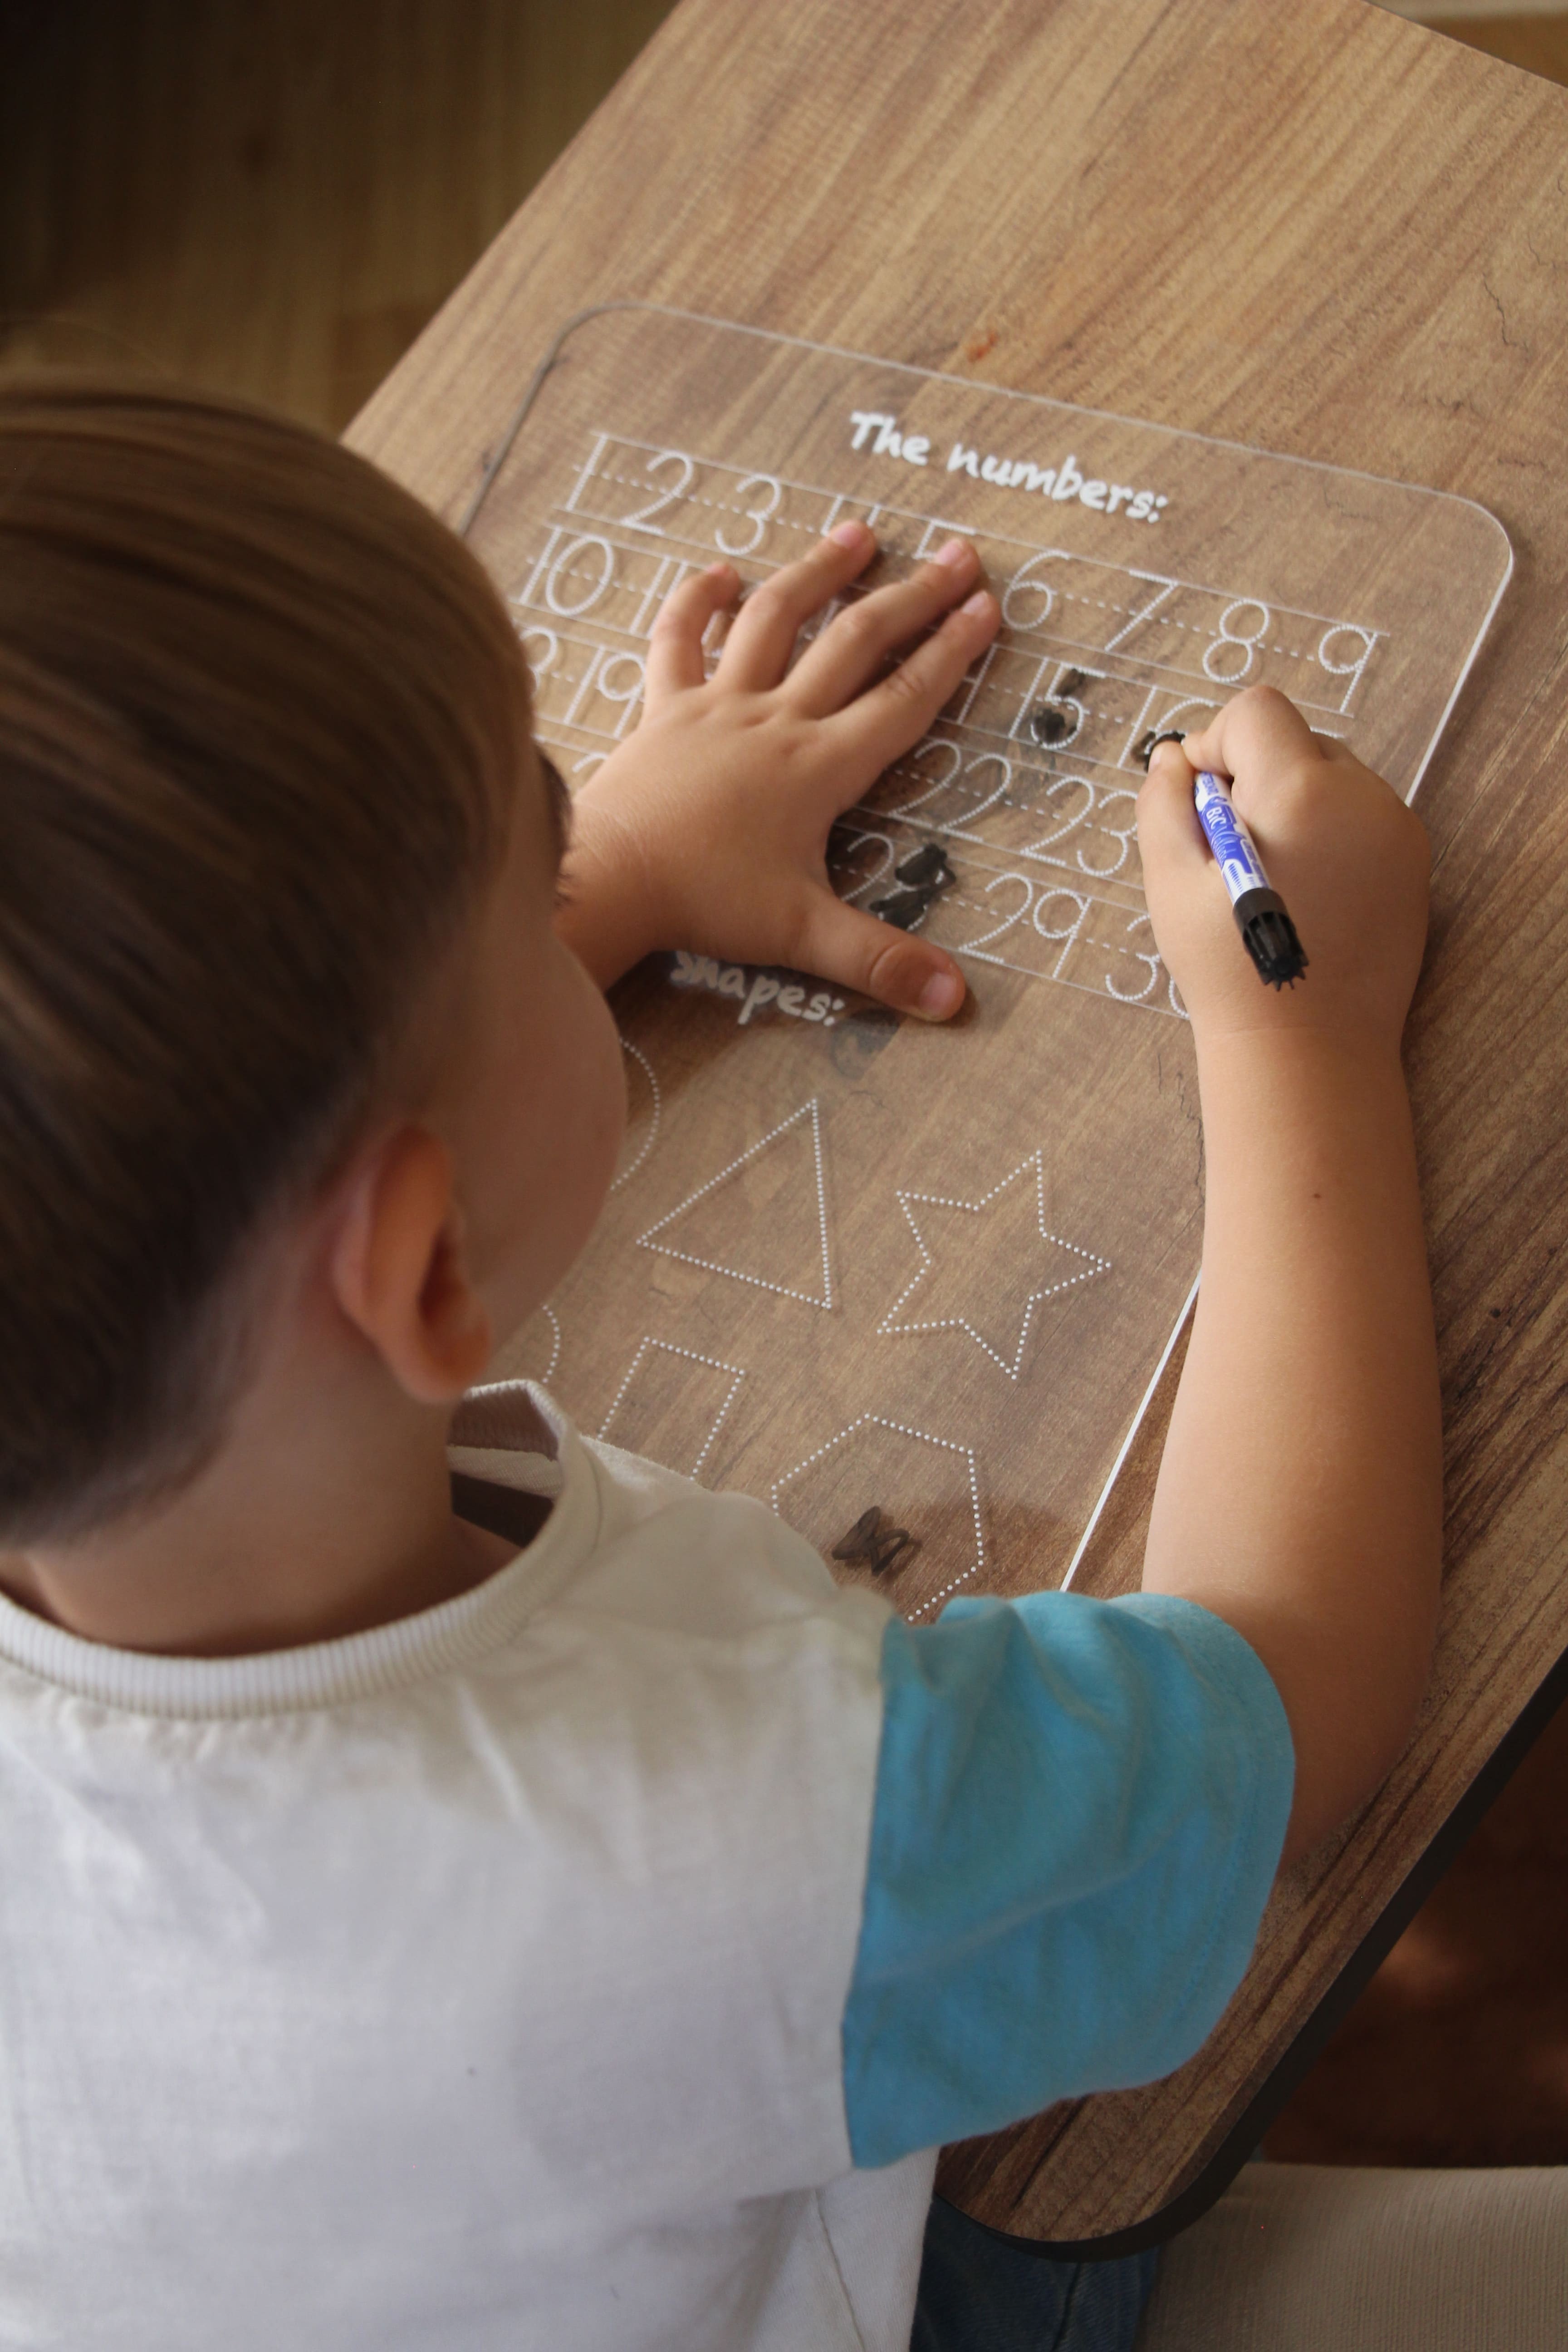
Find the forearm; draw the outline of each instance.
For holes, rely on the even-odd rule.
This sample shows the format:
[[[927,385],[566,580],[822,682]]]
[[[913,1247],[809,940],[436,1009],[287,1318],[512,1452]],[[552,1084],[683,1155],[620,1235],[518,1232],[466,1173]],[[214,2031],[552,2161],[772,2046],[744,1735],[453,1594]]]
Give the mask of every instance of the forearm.
[[[1441,1529],[1441,1447],[1435,1342],[1407,1100],[1393,1048],[1338,1044],[1319,1030],[1228,1033],[1199,1049],[1208,1179],[1203,1280],[1191,1344],[1158,1484],[1145,1567],[1145,1588],[1180,1593],[1227,1618],[1253,1644],[1276,1680],[1296,1738],[1299,1778],[1289,1852],[1301,1852],[1348,1814],[1386,1772],[1407,1736],[1426,1674],[1436,1610]]]

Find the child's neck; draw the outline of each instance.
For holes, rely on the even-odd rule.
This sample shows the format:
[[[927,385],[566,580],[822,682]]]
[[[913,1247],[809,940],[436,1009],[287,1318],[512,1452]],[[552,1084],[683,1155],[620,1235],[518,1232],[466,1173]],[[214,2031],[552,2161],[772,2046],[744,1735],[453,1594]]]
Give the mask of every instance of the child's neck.
[[[216,1459],[166,1506],[77,1543],[0,1557],[0,1588],[24,1606],[88,1640],[163,1654],[234,1655],[337,1638],[411,1614],[471,1589],[506,1562],[517,1547],[454,1517],[445,1450],[448,1412],[410,1401],[367,1361],[277,1363],[247,1390]]]

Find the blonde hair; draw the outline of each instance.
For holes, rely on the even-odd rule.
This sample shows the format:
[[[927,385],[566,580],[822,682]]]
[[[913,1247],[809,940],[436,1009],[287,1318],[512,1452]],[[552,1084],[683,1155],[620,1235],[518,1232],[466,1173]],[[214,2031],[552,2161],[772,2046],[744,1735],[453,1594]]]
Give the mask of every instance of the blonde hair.
[[[232,1276],[270,1205],[323,1179],[364,1118],[383,1055],[501,853],[529,722],[526,669],[502,604],[473,557],[427,510],[365,462],[305,430],[229,403],[138,386],[14,381],[0,387],[0,1538],[11,1543],[74,1535],[179,1486],[211,1454],[241,1376]]]

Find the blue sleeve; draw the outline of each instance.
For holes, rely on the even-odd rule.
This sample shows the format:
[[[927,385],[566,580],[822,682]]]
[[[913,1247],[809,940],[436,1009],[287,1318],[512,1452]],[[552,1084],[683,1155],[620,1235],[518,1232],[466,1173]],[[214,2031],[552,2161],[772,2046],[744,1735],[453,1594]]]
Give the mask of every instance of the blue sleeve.
[[[1173,1597],[1142,1594],[1110,1602],[1054,1591],[1016,1601],[959,1600],[930,1627],[889,1621],[880,1658],[884,1708],[860,1938],[843,2026],[846,2104],[855,2164],[880,2167],[911,2150],[997,2128],[1068,2095],[1128,2086],[1170,2072],[1201,2046],[1245,1971],[1282,1849],[1295,1768],[1288,1722],[1271,1678],[1247,1643],[1212,1612]]]

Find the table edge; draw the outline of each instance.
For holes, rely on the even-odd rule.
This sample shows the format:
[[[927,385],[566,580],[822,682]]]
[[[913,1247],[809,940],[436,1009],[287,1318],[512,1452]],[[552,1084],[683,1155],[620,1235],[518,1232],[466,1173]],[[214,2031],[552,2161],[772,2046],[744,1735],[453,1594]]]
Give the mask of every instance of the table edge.
[[[1110,2261],[1162,2244],[1199,2220],[1216,2203],[1257,2149],[1264,2134],[1482,1819],[1568,1696],[1568,1649],[1564,1648],[1338,1975],[1194,2179],[1152,2214],[1102,2235],[1076,2240],[1037,2240],[1005,2231],[966,2213],[965,2218],[1016,2251],[1055,2261]]]

